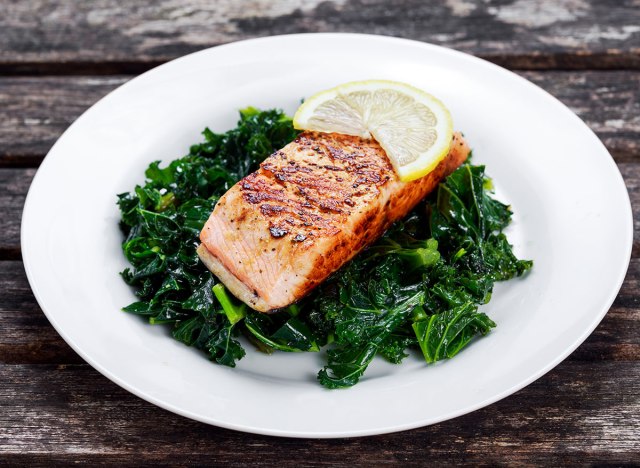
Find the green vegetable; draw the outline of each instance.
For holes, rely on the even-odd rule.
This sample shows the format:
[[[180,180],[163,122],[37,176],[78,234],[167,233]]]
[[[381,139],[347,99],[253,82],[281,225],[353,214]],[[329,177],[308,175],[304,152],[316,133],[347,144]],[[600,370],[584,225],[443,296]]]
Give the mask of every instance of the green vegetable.
[[[152,163],[145,173],[147,181],[130,193],[118,195],[124,241],[122,249],[131,266],[122,272],[123,279],[132,286],[139,300],[122,309],[155,323],[171,327],[173,338],[204,351],[215,362],[231,367],[246,354],[238,338],[243,335],[263,353],[315,351],[327,345],[328,364],[318,373],[319,382],[330,389],[354,386],[377,354],[393,363],[400,363],[412,348],[421,350],[427,363],[455,356],[477,336],[487,334],[495,325],[478,307],[489,302],[494,283],[522,275],[531,268],[532,262],[517,259],[502,231],[510,222],[510,208],[491,197],[492,183],[484,174],[484,167],[465,164],[444,181],[433,194],[376,242],[298,303],[276,314],[261,314],[234,299],[197,258],[198,235],[219,197],[241,178],[255,170],[264,158],[297,137],[289,118],[278,110],[260,111],[250,108],[241,111],[237,128],[220,135],[204,129],[204,142],[191,147],[189,154],[161,168],[159,162]]]
[[[496,324],[484,314],[479,313],[473,303],[470,302],[447,309],[443,313],[432,315],[425,320],[415,321],[412,326],[418,339],[419,344],[425,358],[428,363],[455,356],[477,333],[486,334]]]
[[[247,306],[243,303],[238,305],[229,297],[223,284],[216,284],[212,289],[214,294],[220,303],[231,325],[234,325],[245,317]]]
[[[319,348],[315,340],[315,337],[307,325],[296,317],[289,317],[283,314],[277,316],[259,313],[254,313],[246,318],[245,325],[254,338],[274,350],[291,352],[310,351],[318,351]]]

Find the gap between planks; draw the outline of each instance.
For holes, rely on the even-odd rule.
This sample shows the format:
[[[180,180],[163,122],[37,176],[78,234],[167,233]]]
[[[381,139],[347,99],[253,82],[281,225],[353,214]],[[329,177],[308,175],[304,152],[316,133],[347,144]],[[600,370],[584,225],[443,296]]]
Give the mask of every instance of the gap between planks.
[[[595,71],[599,70],[616,71],[623,71],[640,70],[640,54],[632,53],[622,53],[612,54],[604,52],[587,54],[571,53],[504,55],[489,55],[479,54],[475,56],[510,70],[515,71],[547,71],[551,72],[566,71]],[[135,75],[140,74],[172,60],[172,57],[165,60],[116,61],[91,62],[87,61],[47,62],[0,62],[0,76],[103,76],[129,74]]]

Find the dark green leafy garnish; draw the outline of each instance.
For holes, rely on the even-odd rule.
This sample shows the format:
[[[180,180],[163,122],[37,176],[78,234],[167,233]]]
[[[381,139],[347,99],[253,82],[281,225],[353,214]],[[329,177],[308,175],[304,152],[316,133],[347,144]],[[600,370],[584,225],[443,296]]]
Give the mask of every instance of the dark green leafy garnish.
[[[191,147],[189,154],[161,168],[159,162],[152,163],[146,171],[146,184],[118,196],[124,240],[122,249],[131,266],[122,272],[123,279],[132,286],[139,299],[122,310],[147,318],[151,324],[168,324],[175,339],[204,351],[215,362],[233,367],[246,353],[237,337],[244,334],[260,351],[315,352],[327,345],[327,365],[318,373],[319,382],[330,389],[354,386],[377,354],[393,363],[400,363],[412,348],[421,351],[427,363],[455,356],[477,336],[487,334],[496,324],[477,308],[489,301],[494,283],[522,275],[531,268],[533,262],[516,259],[502,230],[510,223],[511,213],[509,207],[492,198],[483,166],[463,165],[442,183],[435,192],[381,238],[298,303],[278,313],[268,315],[257,312],[236,300],[199,260],[196,253],[198,235],[219,197],[240,179],[258,168],[260,161],[298,136],[288,117],[278,110],[260,111],[250,108],[241,111],[237,128],[220,135],[205,128],[204,142]]]

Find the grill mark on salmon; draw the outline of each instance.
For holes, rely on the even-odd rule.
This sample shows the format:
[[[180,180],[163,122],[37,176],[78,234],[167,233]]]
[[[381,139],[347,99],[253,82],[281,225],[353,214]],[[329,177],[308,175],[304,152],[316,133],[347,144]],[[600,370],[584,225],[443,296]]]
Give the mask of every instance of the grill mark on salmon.
[[[254,309],[265,312],[284,307],[301,298],[364,248],[381,236],[392,223],[403,217],[443,179],[465,161],[470,150],[461,134],[455,133],[449,154],[432,172],[420,179],[406,183],[399,181],[384,151],[375,140],[366,140],[358,137],[331,133],[303,132],[292,142],[266,159],[258,170],[238,182],[220,199],[200,234],[199,256],[205,264],[227,287],[234,295]]]

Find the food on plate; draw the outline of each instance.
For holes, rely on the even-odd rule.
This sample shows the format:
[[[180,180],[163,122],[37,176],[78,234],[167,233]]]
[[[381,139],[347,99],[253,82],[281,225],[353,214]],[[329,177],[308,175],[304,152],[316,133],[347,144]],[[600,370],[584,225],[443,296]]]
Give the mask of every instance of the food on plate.
[[[293,119],[294,128],[306,131],[261,163],[260,168],[240,181],[220,199],[200,235],[202,245],[197,249],[200,258],[234,295],[255,310],[266,312],[282,308],[300,299],[364,248],[383,234],[389,226],[404,216],[467,158],[470,150],[461,134],[452,135],[452,120],[446,107],[430,94],[406,84],[384,80],[370,80],[347,83],[313,95],[300,106]]]
[[[303,132],[293,141],[264,160],[259,169],[241,180],[220,198],[200,235],[202,245],[197,249],[201,259],[235,296],[254,309],[264,312],[285,307],[300,299],[363,249],[377,239],[396,221],[406,216],[409,211],[467,158],[469,148],[460,134],[455,135],[447,156],[427,175],[411,182],[400,182],[384,151],[375,140],[335,133]]]
[[[392,160],[383,162],[383,149],[375,140],[308,129],[297,131],[291,119],[279,110],[242,109],[238,127],[221,134],[204,129],[204,141],[191,147],[187,155],[161,167],[159,162],[152,163],[145,172],[146,183],[118,196],[124,239],[122,249],[131,266],[121,276],[133,289],[138,299],[122,310],[147,318],[150,323],[168,325],[175,339],[201,350],[214,362],[233,367],[244,355],[248,342],[263,352],[316,352],[326,346],[326,365],[318,373],[318,381],[328,389],[355,386],[376,356],[398,364],[414,350],[422,354],[426,364],[454,357],[476,337],[487,334],[496,324],[478,307],[489,302],[495,282],[523,275],[533,266],[531,261],[517,259],[504,233],[512,215],[510,207],[492,198],[492,182],[485,174],[484,167],[464,160],[468,149],[460,134],[444,154],[412,159],[424,167],[436,161],[434,175],[404,183],[391,169]],[[261,278],[260,263],[266,268],[300,267],[318,285],[299,284],[280,300],[281,291],[273,290],[273,297],[258,290],[263,306],[246,298],[251,307],[233,297],[242,295],[230,281],[227,286],[202,263],[197,252],[201,230],[205,247],[208,242],[205,223],[235,220],[253,205],[263,218],[244,220],[245,238],[228,229],[232,247],[264,229],[269,232],[264,243],[282,254],[282,264],[258,260],[266,247],[238,259],[249,258],[251,279]],[[349,171],[350,159],[329,164],[331,157],[361,152],[371,164]],[[314,214],[309,227],[298,212],[290,225],[286,211],[307,203],[303,208]],[[369,211],[373,226],[356,233],[363,222],[346,207]],[[329,258],[332,246],[350,260],[322,282],[325,274],[338,267],[342,260]],[[321,253],[330,260],[314,274],[305,262],[319,261]],[[313,154],[323,166],[333,166],[309,177]],[[277,200],[266,200],[284,185],[294,187]],[[354,235],[335,233],[336,241],[328,234],[331,229],[349,229]],[[343,185],[364,170],[367,180]],[[307,228],[325,229],[323,236],[310,237]],[[229,259],[234,249],[218,247],[218,254]],[[267,310],[285,305],[278,313],[265,314],[255,308]],[[313,190],[299,193],[305,180],[311,183]],[[433,188],[434,183],[460,163],[459,167]],[[296,257],[296,249],[302,249],[309,241],[307,253]],[[353,200],[357,188],[367,189],[358,200]],[[342,177],[326,186],[324,177]],[[235,184],[244,179],[248,182],[248,189]],[[346,189],[351,200],[339,199]],[[368,129],[374,121],[362,119]],[[301,117],[296,126],[307,126]],[[296,278],[290,271],[283,278]],[[434,190],[420,201],[421,194]]]

